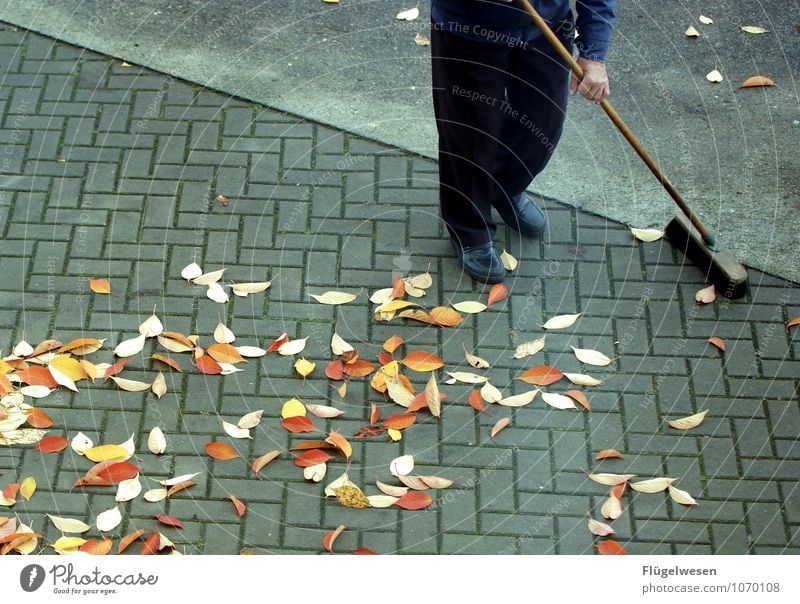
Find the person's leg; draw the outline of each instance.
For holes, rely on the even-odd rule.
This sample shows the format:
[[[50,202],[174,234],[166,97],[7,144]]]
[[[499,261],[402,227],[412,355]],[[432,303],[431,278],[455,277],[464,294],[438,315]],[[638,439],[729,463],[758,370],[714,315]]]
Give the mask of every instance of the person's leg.
[[[431,38],[433,104],[439,138],[440,199],[441,214],[451,236],[462,246],[480,245],[491,241],[496,229],[491,216],[491,199],[496,186],[492,171],[502,119],[501,105],[507,80],[507,67],[510,53],[508,47],[470,39],[432,27]]]
[[[561,136],[566,114],[570,71],[568,67],[544,37],[540,36],[523,46],[515,48],[509,68],[512,76],[508,91],[509,105],[514,111],[507,113],[503,125],[501,138],[504,144],[497,155],[493,171],[500,185],[495,191],[491,202],[498,208],[508,207],[510,201],[524,191],[548,163]],[[573,47],[572,34],[573,15],[570,11],[566,20],[553,29],[570,51]]]

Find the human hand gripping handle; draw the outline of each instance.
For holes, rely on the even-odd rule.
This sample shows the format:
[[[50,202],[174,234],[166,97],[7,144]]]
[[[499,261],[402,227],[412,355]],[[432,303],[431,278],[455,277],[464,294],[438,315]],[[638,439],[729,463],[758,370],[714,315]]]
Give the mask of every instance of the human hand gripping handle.
[[[582,57],[577,59],[578,65],[582,68],[583,76],[579,78],[573,71],[570,82],[570,92],[573,96],[577,91],[586,99],[597,103],[601,103],[610,97],[610,86],[605,64]]]

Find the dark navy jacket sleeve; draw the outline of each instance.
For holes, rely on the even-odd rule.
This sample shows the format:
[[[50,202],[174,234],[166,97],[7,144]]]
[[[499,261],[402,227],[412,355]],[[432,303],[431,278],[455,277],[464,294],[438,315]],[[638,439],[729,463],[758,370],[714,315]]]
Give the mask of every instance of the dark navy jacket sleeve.
[[[615,18],[615,8],[616,0],[577,0],[576,5],[577,13],[576,24],[579,36],[576,40],[576,45],[580,56],[593,60],[604,62],[610,44],[612,28]]]

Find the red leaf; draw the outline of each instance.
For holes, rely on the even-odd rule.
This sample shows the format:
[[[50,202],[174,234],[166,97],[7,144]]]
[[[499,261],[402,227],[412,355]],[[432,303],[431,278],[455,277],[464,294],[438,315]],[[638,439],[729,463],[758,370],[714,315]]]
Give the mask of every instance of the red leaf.
[[[145,542],[142,546],[139,553],[141,555],[152,555],[157,553],[159,549],[160,541],[160,536],[158,532],[152,532],[148,537]]]
[[[416,415],[412,413],[408,413],[406,414],[398,414],[385,419],[383,422],[383,426],[390,429],[401,430],[408,428],[416,422]]]
[[[431,505],[432,501],[431,497],[425,493],[414,491],[410,491],[399,498],[395,505],[407,510],[419,510]]]
[[[220,442],[210,442],[205,445],[205,452],[212,458],[220,460],[229,460],[241,457],[230,445]]]
[[[167,526],[182,529],[184,528],[180,520],[174,516],[164,515],[154,515],[153,517],[161,523]]]
[[[23,382],[29,385],[41,385],[52,389],[58,387],[58,383],[57,383],[48,369],[42,366],[32,366],[19,371],[16,374]]]
[[[294,458],[293,463],[299,467],[309,467],[327,462],[329,460],[333,457],[324,451],[316,449],[312,449]]]
[[[368,361],[360,359],[353,362],[345,364],[343,370],[345,374],[351,377],[363,377],[368,375],[375,370],[375,365]]]
[[[325,369],[325,373],[328,378],[334,380],[338,381],[343,379],[343,364],[339,359],[335,359],[328,364]]]
[[[405,295],[405,284],[401,276],[396,276],[394,280],[393,287],[390,297],[392,299],[400,298]]]
[[[544,386],[551,384],[559,380],[563,377],[563,373],[557,369],[546,365],[539,365],[530,368],[520,375],[517,379],[533,385]]]
[[[276,339],[271,343],[267,350],[269,352],[275,352],[279,348],[285,343],[289,341],[288,335],[284,333]]]
[[[377,358],[378,361],[382,366],[387,364],[393,361],[394,359],[390,354],[385,352],[380,352]]]
[[[474,389],[470,394],[468,398],[468,402],[471,407],[478,412],[484,412],[485,408],[479,389]]]
[[[600,554],[605,555],[627,555],[627,551],[617,542],[611,539],[609,539],[595,546],[598,550]]]
[[[300,433],[316,431],[316,429],[312,421],[307,416],[295,416],[282,420],[281,424],[283,428],[293,433]]]
[[[128,462],[119,462],[108,466],[100,470],[95,475],[103,480],[111,482],[118,482],[123,480],[127,480],[134,477],[140,472],[140,468],[133,465]]]
[[[503,283],[497,283],[491,287],[488,297],[488,305],[490,306],[495,303],[503,300],[507,298],[509,292],[507,286]]]
[[[378,555],[377,552],[367,548],[360,548],[358,549],[352,550],[351,554],[358,555]]]
[[[370,424],[373,427],[380,419],[381,415],[379,410],[376,404],[372,403],[371,405]]]
[[[104,381],[106,381],[112,376],[116,375],[121,372],[123,368],[127,365],[130,359],[124,359],[107,368],[104,373]]]
[[[324,536],[323,541],[323,546],[327,551],[332,553],[332,550],[334,543],[341,533],[346,529],[346,525],[339,525],[335,530],[328,533]]]
[[[37,408],[32,408],[29,412],[26,420],[29,425],[35,428],[44,429],[51,427],[53,424],[53,420],[43,411]]]
[[[196,360],[195,365],[200,372],[207,375],[216,375],[222,372],[221,366],[212,358],[208,355],[204,355]]]
[[[64,449],[68,446],[68,441],[65,437],[55,436],[51,436],[49,437],[45,437],[34,446],[33,450],[42,452],[43,453],[50,453],[62,451]]]
[[[245,514],[246,510],[246,506],[243,502],[233,495],[228,495],[227,498],[231,500],[239,517],[241,517]]]

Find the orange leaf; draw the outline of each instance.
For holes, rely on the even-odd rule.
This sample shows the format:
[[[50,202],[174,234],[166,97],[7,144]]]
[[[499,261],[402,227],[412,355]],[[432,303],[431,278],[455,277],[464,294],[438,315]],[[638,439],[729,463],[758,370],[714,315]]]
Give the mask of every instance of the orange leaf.
[[[197,359],[195,365],[200,372],[207,375],[216,375],[221,373],[222,369],[216,360],[207,355],[204,355]]]
[[[13,391],[13,386],[8,377],[4,375],[0,375],[0,396],[7,394]]]
[[[432,371],[440,368],[444,365],[444,361],[439,357],[427,351],[418,350],[410,353],[403,358],[400,362],[407,367],[415,371],[423,372]]]
[[[36,444],[36,446],[32,449],[35,451],[39,451],[43,453],[52,453],[61,451],[68,446],[68,441],[65,437],[57,436],[50,436],[44,438]]]
[[[479,389],[474,389],[470,394],[468,398],[468,402],[471,407],[478,412],[484,412],[485,408]]]
[[[394,502],[397,506],[407,510],[419,510],[431,505],[432,501],[431,497],[428,494],[417,491],[410,491]]]
[[[370,549],[366,548],[360,548],[351,551],[351,554],[358,555],[378,555],[376,552]]]
[[[53,425],[53,420],[43,411],[37,408],[33,408],[29,410],[26,421],[31,427],[42,429],[47,429]]]
[[[2,494],[5,498],[14,500],[20,488],[20,484],[15,482],[8,485],[3,489]]]
[[[726,351],[726,345],[724,341],[720,338],[716,336],[713,336],[708,339],[709,344],[710,343],[719,349],[724,352]]]
[[[185,480],[172,485],[167,491],[167,498],[171,497],[175,494],[181,491],[192,487],[196,485],[197,483],[191,480]]]
[[[182,372],[180,365],[175,360],[160,354],[152,354],[151,358],[167,365],[177,372]]]
[[[152,555],[157,553],[159,549],[160,543],[160,536],[158,532],[152,532],[148,537],[145,542],[142,546],[139,552],[139,555]]]
[[[323,539],[323,546],[325,550],[332,553],[332,550],[334,543],[341,533],[346,529],[346,525],[340,525],[333,531],[327,533]]]
[[[122,538],[119,543],[117,553],[120,554],[126,549],[130,546],[130,544],[139,539],[139,538],[147,532],[143,529],[139,529]]]
[[[226,363],[233,364],[246,361],[245,360],[233,345],[221,343],[216,343],[209,346],[207,349],[208,354],[216,361],[220,363]]]
[[[376,404],[372,403],[371,405],[370,424],[372,426],[376,425],[379,420],[381,416],[380,412]]]
[[[322,450],[316,449],[306,451],[306,452],[294,458],[293,463],[299,467],[309,467],[327,462],[328,460],[332,459],[332,456]]]
[[[98,349],[102,346],[102,342],[94,338],[82,338],[74,340],[64,345],[59,349],[59,353],[63,353],[70,352],[74,355],[81,355],[88,354]]]
[[[386,352],[391,354],[395,352],[399,346],[403,344],[404,342],[403,338],[397,335],[394,335],[387,339],[383,344],[383,348]]]
[[[416,415],[412,413],[408,413],[404,414],[399,414],[386,418],[383,422],[383,426],[389,429],[402,430],[407,428],[414,424],[416,420]]]
[[[343,453],[348,460],[352,456],[352,447],[350,443],[340,434],[332,430],[329,435],[325,441],[333,445]]]
[[[448,307],[436,307],[431,310],[429,314],[434,323],[441,326],[450,327],[455,326],[463,322],[463,317],[456,311],[452,308]]]
[[[290,452],[291,451],[314,449],[336,449],[336,446],[325,440],[314,439],[312,440],[303,440],[299,442],[294,446],[290,448]]]
[[[100,479],[111,482],[118,482],[132,478],[141,472],[139,468],[126,461],[123,462],[113,463],[97,471],[95,475]]]
[[[491,439],[494,440],[497,434],[511,424],[512,421],[511,418],[505,417],[498,420],[491,430],[490,435]]]
[[[239,517],[241,517],[245,514],[246,510],[246,506],[243,502],[233,495],[228,495],[227,498],[231,500]]]
[[[612,487],[609,492],[610,496],[617,499],[621,499],[623,495],[627,485],[627,481]]]
[[[328,378],[334,380],[338,381],[343,379],[343,370],[344,368],[342,363],[339,359],[335,359],[328,364],[325,369],[325,373]]]
[[[775,86],[775,82],[771,79],[765,76],[757,75],[749,78],[744,81],[739,87],[741,89],[755,87],[770,87]]]
[[[174,516],[164,515],[154,515],[153,517],[159,522],[167,526],[182,529],[184,528],[180,520]]]
[[[109,537],[104,537],[102,541],[98,541],[94,539],[89,539],[77,549],[80,551],[92,555],[104,555],[108,554],[112,547],[112,539]]]
[[[582,391],[578,390],[569,390],[562,393],[567,396],[568,396],[583,406],[586,410],[591,411],[591,405],[588,399]]]
[[[786,328],[787,330],[792,327],[800,325],[800,316],[799,316],[790,320],[787,324]]]
[[[253,472],[257,473],[264,467],[269,463],[280,456],[280,451],[274,450],[258,457],[253,461],[251,468]]]
[[[595,460],[600,460],[612,458],[623,459],[623,455],[614,449],[606,449],[598,452],[595,457]]]
[[[546,365],[539,365],[530,368],[520,375],[517,379],[533,385],[544,386],[551,384],[559,380],[563,377],[563,373],[557,369]]]
[[[118,374],[127,364],[130,359],[124,359],[107,368],[104,373],[104,381],[107,381],[110,377]]]
[[[220,460],[230,460],[240,457],[238,453],[228,444],[221,442],[210,442],[205,445],[205,452],[212,458]]]
[[[58,387],[58,382],[56,382],[49,370],[42,366],[32,366],[19,371],[16,374],[23,382],[29,385],[38,385],[45,386],[49,388],[54,388]]]
[[[608,539],[599,544],[595,546],[598,550],[600,554],[605,555],[627,555],[627,551],[617,542],[611,539]]]
[[[355,362],[344,365],[343,369],[344,373],[352,377],[363,377],[368,375],[375,370],[375,365],[365,360],[358,359]]]
[[[311,420],[305,416],[295,416],[282,420],[281,425],[283,428],[293,433],[298,433],[311,432],[316,430],[316,428]]]
[[[109,283],[107,279],[90,278],[89,281],[90,288],[93,292],[101,294],[110,294],[111,289]]]
[[[503,283],[497,283],[491,287],[488,297],[488,305],[490,306],[495,303],[503,300],[507,298],[509,292],[507,286]]]
[[[403,280],[400,276],[396,276],[394,281],[393,288],[389,298],[393,299],[400,298],[405,294],[405,284]]]
[[[385,352],[381,352],[377,357],[378,362],[382,365],[382,366],[392,362],[394,359],[390,354]]]

